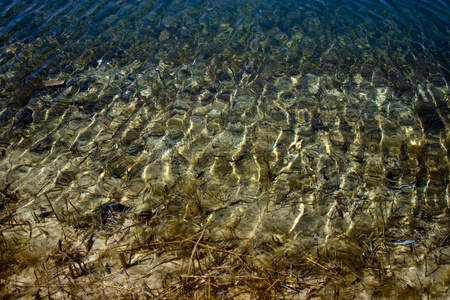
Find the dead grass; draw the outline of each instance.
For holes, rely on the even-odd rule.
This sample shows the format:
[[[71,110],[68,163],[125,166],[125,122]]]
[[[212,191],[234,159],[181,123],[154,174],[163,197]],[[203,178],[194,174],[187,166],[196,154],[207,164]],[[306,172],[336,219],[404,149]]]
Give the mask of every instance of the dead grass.
[[[426,236],[414,236],[415,242],[400,244],[399,230],[392,229],[381,232],[331,238],[326,243],[306,244],[299,238],[292,240],[290,236],[279,236],[271,241],[257,237],[248,239],[237,238],[231,231],[227,236],[217,237],[225,232],[221,222],[211,217],[207,218],[201,209],[192,210],[187,215],[185,205],[169,209],[158,208],[151,211],[132,212],[119,206],[106,210],[102,208],[83,214],[69,208],[66,215],[51,208],[54,214],[37,216],[32,220],[25,220],[15,213],[15,197],[2,193],[3,208],[0,222],[0,295],[2,299],[254,299],[345,299],[349,298],[382,299],[394,298],[401,299],[444,298],[448,293],[450,276],[443,276],[449,269],[449,233],[431,228]],[[168,202],[175,201],[174,195],[165,195]]]

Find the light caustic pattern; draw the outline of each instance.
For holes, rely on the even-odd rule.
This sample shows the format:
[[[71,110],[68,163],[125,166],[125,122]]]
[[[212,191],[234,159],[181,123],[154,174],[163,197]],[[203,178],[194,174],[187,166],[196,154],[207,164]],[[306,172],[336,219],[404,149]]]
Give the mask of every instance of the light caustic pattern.
[[[404,31],[408,21],[388,12],[392,7],[379,7],[377,13],[388,13],[388,17],[382,18],[359,7],[255,3],[234,5],[175,3],[163,7],[155,2],[143,1],[128,5],[111,2],[107,8],[81,8],[55,26],[54,31],[42,25],[36,39],[22,39],[18,30],[2,47],[1,81],[4,86],[1,123],[3,127],[0,164],[2,190],[18,197],[22,205],[18,212],[27,218],[50,211],[49,200],[55,210],[72,210],[82,213],[92,212],[108,203],[121,203],[132,208],[133,213],[163,209],[179,219],[192,219],[199,215],[218,224],[211,238],[219,241],[231,235],[241,240],[252,240],[256,247],[289,239],[309,248],[327,241],[345,238],[364,240],[382,232],[385,242],[396,245],[423,238],[424,233],[413,225],[445,231],[449,219],[448,160],[450,115],[448,105],[448,62],[438,34],[420,26],[426,16],[417,15],[413,31]],[[99,26],[82,32],[81,28],[91,19]],[[60,26],[75,21],[77,25],[64,31]]]

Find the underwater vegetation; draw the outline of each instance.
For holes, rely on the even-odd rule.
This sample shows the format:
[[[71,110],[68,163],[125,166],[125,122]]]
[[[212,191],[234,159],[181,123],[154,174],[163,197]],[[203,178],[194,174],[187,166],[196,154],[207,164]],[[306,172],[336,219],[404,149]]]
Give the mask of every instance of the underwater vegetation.
[[[427,222],[423,221],[408,228],[390,228],[389,224],[378,220],[373,231],[331,238],[324,244],[318,244],[316,239],[292,236],[289,232],[259,232],[251,234],[242,229],[241,223],[252,224],[243,218],[206,214],[202,205],[205,191],[193,186],[191,191],[182,193],[172,191],[152,197],[159,205],[152,209],[143,209],[138,212],[117,203],[103,205],[89,213],[82,214],[68,201],[66,207],[56,210],[50,206],[50,210],[40,214],[32,213],[33,219],[20,222],[14,216],[18,215],[10,201],[15,201],[14,196],[2,194],[2,202],[7,205],[1,220],[1,249],[2,299],[14,299],[22,297],[73,298],[168,298],[247,298],[270,299],[281,297],[336,298],[354,296],[364,298],[419,298],[425,295],[434,298],[445,293],[450,279],[447,272],[440,271],[449,262],[445,249],[450,237],[425,226]],[[272,218],[263,205],[255,215],[259,222],[271,222]],[[416,239],[403,241],[409,230],[417,231],[421,229],[423,234]],[[443,279],[441,289],[434,287],[430,278],[437,280]],[[408,271],[414,266],[420,270]],[[185,207],[181,200],[190,204]],[[415,283],[424,285],[420,289]],[[341,218],[337,211],[335,217]],[[257,225],[254,229],[262,231]]]
[[[316,299],[402,299],[448,299],[450,283],[449,116],[449,57],[447,4],[437,1],[394,2],[296,1],[94,1],[72,2],[42,0],[31,3],[1,3],[0,8],[0,293],[1,299]]]

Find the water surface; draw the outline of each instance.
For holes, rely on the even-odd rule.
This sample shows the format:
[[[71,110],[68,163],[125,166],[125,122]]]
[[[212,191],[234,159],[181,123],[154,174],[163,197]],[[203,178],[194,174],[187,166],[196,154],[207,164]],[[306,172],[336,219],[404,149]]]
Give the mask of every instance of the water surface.
[[[447,1],[180,1],[3,1],[0,5],[0,148],[1,191],[6,195],[12,195],[22,204],[16,215],[32,220],[32,215],[55,211],[89,214],[111,203],[121,203],[132,208],[133,215],[151,211],[163,212],[162,227],[170,225],[173,219],[190,221],[201,227],[213,219],[218,225],[209,239],[219,243],[232,237],[242,243],[250,240],[257,256],[268,247],[277,248],[288,240],[312,251],[325,242],[349,241],[358,244],[377,238],[380,245],[400,245],[404,241],[435,240],[447,255],[447,261],[436,266],[448,266],[449,169],[448,165],[450,112],[448,104],[450,7]],[[407,265],[414,260],[408,256]]]

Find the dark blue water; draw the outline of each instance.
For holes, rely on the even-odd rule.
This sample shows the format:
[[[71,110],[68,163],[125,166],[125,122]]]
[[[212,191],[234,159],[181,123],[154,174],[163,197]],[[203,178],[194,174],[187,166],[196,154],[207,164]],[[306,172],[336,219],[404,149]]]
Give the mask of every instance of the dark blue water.
[[[449,5],[444,1],[251,1],[244,4],[237,1],[79,1],[75,2],[55,1],[3,1],[1,5],[0,26],[0,40],[2,47],[2,66],[10,68],[28,68],[17,57],[13,62],[11,52],[6,51],[7,47],[19,43],[16,47],[28,45],[32,48],[18,52],[36,64],[33,69],[44,65],[44,72],[54,72],[58,68],[66,67],[72,61],[79,61],[83,66],[94,63],[100,58],[111,59],[124,63],[132,59],[159,61],[166,60],[177,62],[208,56],[212,53],[219,54],[229,46],[235,55],[249,52],[252,41],[265,40],[269,43],[262,51],[267,57],[278,57],[274,51],[285,51],[286,45],[276,37],[290,39],[296,30],[301,30],[305,40],[314,42],[314,53],[306,56],[321,72],[328,66],[336,70],[344,64],[343,59],[351,60],[352,55],[358,64],[369,51],[376,59],[375,63],[386,69],[392,68],[400,69],[402,75],[408,76],[408,68],[416,69],[423,76],[429,72],[441,72],[448,76]],[[332,50],[339,60],[317,62],[327,50]],[[167,29],[172,35],[165,43],[158,42],[159,34]],[[178,53],[170,53],[184,47],[190,48]],[[295,52],[301,55],[302,45]],[[301,56],[290,63],[295,65]],[[218,39],[217,35],[223,35],[222,39]],[[228,28],[220,27],[226,23]]]

